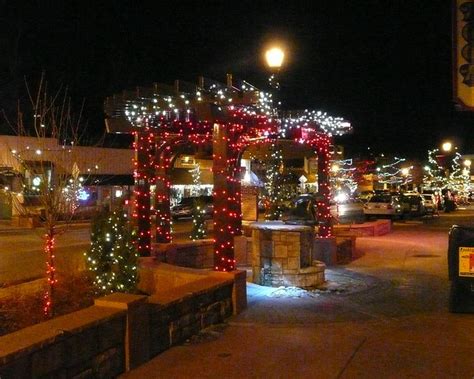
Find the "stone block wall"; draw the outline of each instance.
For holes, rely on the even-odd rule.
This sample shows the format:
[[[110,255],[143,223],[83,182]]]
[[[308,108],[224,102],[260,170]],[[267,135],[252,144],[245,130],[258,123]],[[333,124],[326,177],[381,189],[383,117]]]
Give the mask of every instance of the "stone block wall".
[[[337,254],[337,264],[348,264],[354,259],[358,257],[356,251],[356,236],[346,235],[348,236],[336,236]]]
[[[124,342],[126,313],[122,310],[111,309],[93,306],[83,310],[59,317],[7,335],[0,337],[0,378],[105,378],[116,377],[125,370],[124,359]]]
[[[157,290],[150,296],[124,294],[116,293],[96,300],[94,306],[32,326],[10,334],[0,337],[0,378],[113,378],[130,369],[144,363],[152,357],[170,347],[181,343],[208,326],[222,322],[228,317],[241,311],[246,306],[245,283],[245,271],[236,271],[229,273],[205,272],[177,267],[177,280],[167,281],[161,289],[159,285],[149,287]],[[171,266],[162,264],[165,275],[172,276],[174,271]]]
[[[213,260],[214,248],[212,239],[206,239],[204,240],[172,243],[168,244],[154,244],[154,250],[156,258],[158,261],[182,267],[201,268],[209,268],[213,267]]]
[[[154,356],[174,345],[180,344],[203,329],[214,324],[222,323],[226,318],[231,316],[233,312],[232,301],[232,282],[225,283],[211,279],[205,279],[179,289],[175,297],[173,293],[153,295],[149,297],[150,327],[150,355]],[[185,296],[179,296],[180,291],[191,291]]]
[[[335,236],[349,234],[361,237],[372,236],[379,236],[387,234],[391,232],[392,228],[392,224],[391,220],[377,220],[370,222],[366,222],[362,224],[340,225],[335,225],[333,229],[333,233]]]
[[[194,268],[213,268],[214,262],[214,247],[213,240],[209,239],[195,241],[179,242],[168,244],[154,244],[154,252],[156,260],[160,262],[171,264],[176,266]],[[234,237],[234,252],[237,265],[244,266],[251,264],[251,249],[252,239],[243,235]]]
[[[265,225],[254,227],[252,234],[252,270],[253,282],[258,284],[275,287],[284,286],[312,287],[323,283],[325,279],[324,274],[325,265],[315,260],[313,256],[313,250],[314,232],[311,227],[303,226],[289,226],[283,225]]]
[[[234,255],[238,266],[247,266],[251,265],[252,240],[252,238],[244,235],[239,236],[234,236]]]

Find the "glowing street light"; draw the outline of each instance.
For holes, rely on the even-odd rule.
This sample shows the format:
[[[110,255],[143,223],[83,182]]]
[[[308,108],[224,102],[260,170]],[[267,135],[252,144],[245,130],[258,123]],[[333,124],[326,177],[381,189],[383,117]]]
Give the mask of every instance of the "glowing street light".
[[[409,175],[409,171],[410,169],[406,167],[404,168],[402,168],[401,171],[402,175],[407,176]]]
[[[445,152],[450,152],[452,149],[452,143],[448,141],[447,141],[442,144],[442,150]]]
[[[274,47],[266,51],[265,56],[267,64],[270,68],[278,69],[282,66],[285,54],[283,50],[278,47]]]
[[[467,159],[465,160],[464,160],[463,164],[468,168],[470,168],[472,163],[471,160]]]
[[[268,79],[269,86],[276,91],[270,96],[273,96],[273,101],[274,105],[278,108],[280,104],[277,93],[280,89],[280,85],[278,76],[279,72],[284,60],[285,56],[284,50],[281,47],[273,46],[265,51],[265,57],[266,63],[270,71],[270,76]]]

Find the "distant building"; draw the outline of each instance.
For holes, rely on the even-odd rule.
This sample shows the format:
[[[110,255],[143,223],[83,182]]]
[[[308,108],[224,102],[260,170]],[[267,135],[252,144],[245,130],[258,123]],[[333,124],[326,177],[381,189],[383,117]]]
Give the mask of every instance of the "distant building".
[[[129,149],[115,149],[95,147],[63,145],[56,139],[46,138],[11,136],[0,136],[0,219],[8,219],[15,215],[15,203],[12,199],[17,198],[21,202],[31,198],[31,204],[35,204],[35,189],[42,180],[46,180],[54,185],[55,176],[61,174],[76,175],[85,189],[79,202],[82,208],[95,208],[103,206],[110,207],[131,195],[133,183],[133,151]]]

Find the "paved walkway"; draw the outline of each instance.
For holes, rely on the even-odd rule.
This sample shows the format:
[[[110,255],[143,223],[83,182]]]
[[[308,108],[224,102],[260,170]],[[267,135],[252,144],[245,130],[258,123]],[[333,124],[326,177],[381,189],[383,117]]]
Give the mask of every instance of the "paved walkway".
[[[307,292],[294,289],[271,289],[249,284],[249,308],[225,324],[203,333],[182,346],[174,347],[123,377],[128,378],[474,378],[474,314],[451,314],[447,311],[448,287],[446,254],[447,248],[447,230],[421,225],[399,225],[392,234],[380,237],[358,238],[357,245],[363,256],[346,266],[328,271],[329,287],[327,291]]]

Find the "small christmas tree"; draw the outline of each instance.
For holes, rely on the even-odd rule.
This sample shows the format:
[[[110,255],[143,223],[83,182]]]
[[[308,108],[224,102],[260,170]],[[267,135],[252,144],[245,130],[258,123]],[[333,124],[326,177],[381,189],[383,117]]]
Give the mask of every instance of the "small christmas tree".
[[[267,165],[265,188],[270,206],[266,213],[265,218],[269,220],[278,220],[282,213],[281,209],[283,200],[282,196],[283,172],[284,167],[282,149],[280,145],[274,142],[270,148],[270,155],[267,161]]]
[[[194,196],[192,217],[193,219],[193,228],[190,237],[190,239],[194,240],[203,239],[207,236],[205,220],[205,205],[201,199],[199,199],[199,195],[201,195],[201,179],[200,166],[196,165],[194,169],[190,170],[192,175],[194,187]]]
[[[193,204],[193,228],[190,237],[193,240],[203,239],[207,236],[205,220],[205,207],[203,201],[195,197]]]
[[[93,276],[93,283],[96,289],[96,294],[106,294],[118,291],[123,292],[134,292],[138,279],[138,253],[134,243],[135,235],[130,222],[127,217],[123,209],[120,208],[112,212],[105,212],[99,215],[93,222],[91,234],[91,245],[89,249],[85,254],[87,258],[87,267]]]

